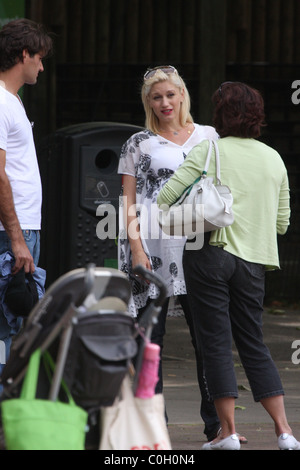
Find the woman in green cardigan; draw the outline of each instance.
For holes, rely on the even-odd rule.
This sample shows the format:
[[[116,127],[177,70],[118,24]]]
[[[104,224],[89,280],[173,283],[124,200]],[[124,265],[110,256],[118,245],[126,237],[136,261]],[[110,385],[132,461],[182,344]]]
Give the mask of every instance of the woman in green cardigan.
[[[210,396],[214,402],[222,427],[220,435],[210,443],[204,444],[203,449],[240,449],[240,444],[235,430],[234,409],[238,392],[232,357],[232,335],[235,342],[252,390],[254,401],[259,401],[274,420],[279,449],[300,449],[300,443],[294,438],[286,417],[283,398],[284,392],[277,369],[263,340],[262,323],[265,277],[265,269],[279,269],[277,234],[283,235],[288,229],[290,215],[288,175],[285,166],[279,154],[273,149],[257,140],[264,124],[264,100],[258,91],[240,82],[226,82],[213,94],[214,114],[214,125],[221,138],[218,143],[220,153],[221,181],[230,187],[234,201],[233,208],[235,220],[231,226],[205,234],[203,249],[190,250],[187,243],[183,258],[184,272],[189,300],[193,314],[194,335],[202,346],[206,379]],[[160,192],[156,203],[171,205],[176,201],[186,187],[193,183],[200,174],[205,162],[209,142],[205,141],[193,148],[184,162]],[[207,176],[215,175],[215,166],[212,161]]]

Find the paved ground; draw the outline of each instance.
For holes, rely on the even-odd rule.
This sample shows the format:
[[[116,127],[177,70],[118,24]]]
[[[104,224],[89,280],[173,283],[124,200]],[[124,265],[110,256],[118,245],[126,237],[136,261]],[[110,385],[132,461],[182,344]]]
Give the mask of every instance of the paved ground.
[[[184,318],[177,318],[169,317],[167,321],[167,332],[163,357],[164,377],[164,391],[169,421],[169,431],[173,450],[199,450],[205,441],[205,436],[203,432],[203,422],[199,414],[199,392],[196,377],[196,367],[192,348],[187,327]],[[286,309],[278,305],[271,308],[266,308],[264,314],[264,332],[265,340],[280,372],[286,393],[285,400],[287,416],[296,437],[300,440],[300,309],[290,307]],[[248,444],[242,446],[242,450],[277,450],[277,443],[272,420],[259,403],[254,403],[248,382],[236,351],[234,349],[234,355],[238,382],[240,390],[240,396],[236,403],[236,415],[237,431],[248,438]]]

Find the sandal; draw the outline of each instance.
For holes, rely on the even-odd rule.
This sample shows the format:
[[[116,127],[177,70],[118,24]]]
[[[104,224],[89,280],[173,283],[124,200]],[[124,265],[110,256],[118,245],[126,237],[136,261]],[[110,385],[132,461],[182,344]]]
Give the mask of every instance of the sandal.
[[[221,428],[220,426],[217,430],[207,437],[208,442],[210,442],[214,440],[220,433],[221,432]],[[238,433],[235,434],[238,436],[238,437],[241,444],[247,444],[248,442],[247,438],[244,436],[242,436]]]

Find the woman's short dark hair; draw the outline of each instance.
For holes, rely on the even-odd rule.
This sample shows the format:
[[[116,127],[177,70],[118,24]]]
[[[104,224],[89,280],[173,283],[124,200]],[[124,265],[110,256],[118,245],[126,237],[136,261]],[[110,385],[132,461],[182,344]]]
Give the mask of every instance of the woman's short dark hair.
[[[265,126],[264,100],[259,91],[241,82],[224,82],[213,95],[212,99],[214,107],[213,119],[213,123],[220,137],[224,137],[231,136],[245,138],[256,138],[260,136],[262,127]]]
[[[43,26],[27,19],[18,19],[10,22],[5,25],[0,32],[0,70],[3,72],[11,68],[18,63],[23,60],[23,51],[26,49],[31,57],[40,52],[44,58],[52,52],[52,39]]]

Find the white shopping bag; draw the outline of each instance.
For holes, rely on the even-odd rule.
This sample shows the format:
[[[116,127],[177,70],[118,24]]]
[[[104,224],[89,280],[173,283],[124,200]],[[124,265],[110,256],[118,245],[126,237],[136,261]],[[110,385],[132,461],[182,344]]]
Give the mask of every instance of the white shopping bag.
[[[165,412],[164,399],[162,394],[157,394],[150,398],[144,399],[134,397],[129,377],[127,376],[123,382],[121,390],[121,397],[116,400],[113,406],[109,407],[103,407],[101,410],[101,419],[100,423],[101,429],[100,450],[170,450],[172,449],[165,418]]]

